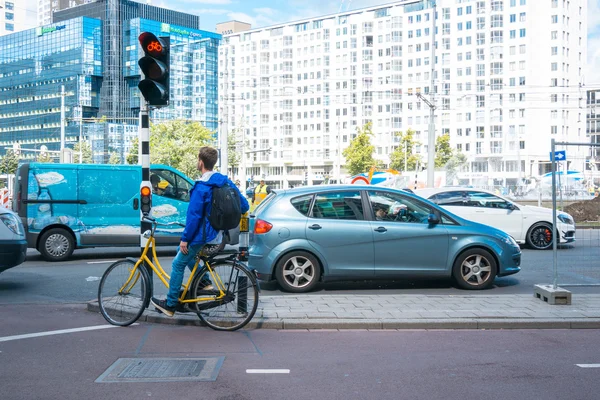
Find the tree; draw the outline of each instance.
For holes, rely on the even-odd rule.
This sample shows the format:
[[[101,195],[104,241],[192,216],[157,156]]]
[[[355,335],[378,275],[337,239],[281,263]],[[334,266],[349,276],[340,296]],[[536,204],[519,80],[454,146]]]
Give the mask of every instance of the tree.
[[[138,137],[134,137],[131,143],[131,148],[129,153],[127,154],[126,159],[126,163],[132,165],[137,164],[138,162],[138,151],[139,141]]]
[[[371,144],[372,130],[372,122],[367,122],[362,129],[357,129],[357,136],[351,141],[349,146],[342,152],[346,160],[346,168],[351,175],[367,172],[370,168],[374,166],[376,167],[382,165],[381,161],[374,159],[373,155],[375,148],[375,146]]]
[[[452,185],[454,180],[456,178],[458,170],[467,163],[467,157],[461,152],[457,150],[453,150],[452,155],[445,165],[446,173],[446,184]]]
[[[215,144],[213,133],[198,122],[191,122],[180,120],[175,120],[151,126],[150,143],[150,155],[151,163],[165,164],[173,167],[179,170],[188,176],[193,177],[197,174],[197,163],[198,151],[200,147]]]
[[[18,157],[12,149],[6,150],[6,152],[4,157],[0,160],[0,173],[5,174],[15,174],[18,167],[18,163],[19,161]]]
[[[399,137],[399,145],[394,150],[390,156],[391,163],[390,164],[390,168],[400,171],[414,171],[419,163],[421,162],[421,155],[414,153],[414,149],[418,144],[421,144],[414,139],[415,130],[409,129],[404,133],[398,131],[395,135]],[[406,162],[406,169],[405,166],[405,160]]]
[[[234,169],[240,165],[241,159],[241,153],[238,149],[238,141],[237,130],[233,130],[228,136],[228,163],[233,175]]]
[[[119,155],[115,152],[111,152],[110,155],[108,163],[111,164],[121,164],[121,159]]]
[[[445,134],[436,138],[436,142],[435,149],[435,167],[438,168],[444,167],[453,156],[453,150],[450,145],[450,134]]]
[[[40,153],[39,152],[36,158],[36,161],[42,163],[52,163],[54,162],[54,158],[49,154],[46,152]]]
[[[213,133],[203,126],[198,122],[189,122],[181,120],[175,120],[159,124],[152,124],[150,131],[150,162],[153,164],[165,164],[173,167],[181,171],[190,177],[194,177],[197,173],[197,163],[198,151],[200,147],[208,145],[214,145]],[[128,164],[138,164],[138,148],[139,138],[134,138],[131,143],[131,148],[129,154],[125,157]]]
[[[81,142],[77,142],[73,147],[73,163],[78,164],[80,163],[80,148],[82,155],[82,161],[81,163],[85,164],[89,164],[93,163],[91,144],[87,141],[83,141]]]

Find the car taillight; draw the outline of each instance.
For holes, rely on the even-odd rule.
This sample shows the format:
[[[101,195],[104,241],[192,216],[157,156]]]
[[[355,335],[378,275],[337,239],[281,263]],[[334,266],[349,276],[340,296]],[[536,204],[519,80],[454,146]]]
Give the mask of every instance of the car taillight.
[[[257,219],[254,226],[254,233],[257,234],[263,234],[267,233],[272,229],[273,225],[263,220],[259,219]]]

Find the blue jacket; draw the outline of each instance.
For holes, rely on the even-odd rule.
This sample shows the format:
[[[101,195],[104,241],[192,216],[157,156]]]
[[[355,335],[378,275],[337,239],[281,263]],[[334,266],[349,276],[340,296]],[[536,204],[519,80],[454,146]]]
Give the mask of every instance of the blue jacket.
[[[241,195],[235,184],[224,175],[214,171],[207,180],[198,180],[190,192],[190,201],[187,212],[186,225],[182,235],[181,241],[186,242],[190,245],[204,244],[213,240],[217,237],[218,233],[210,224],[208,218],[205,218],[205,214],[210,215],[212,195],[212,187],[222,187],[227,183],[236,190],[240,198],[241,204],[241,210],[243,214],[249,210],[249,205],[245,197]],[[204,237],[204,232],[202,228],[202,223],[205,223],[206,237]]]

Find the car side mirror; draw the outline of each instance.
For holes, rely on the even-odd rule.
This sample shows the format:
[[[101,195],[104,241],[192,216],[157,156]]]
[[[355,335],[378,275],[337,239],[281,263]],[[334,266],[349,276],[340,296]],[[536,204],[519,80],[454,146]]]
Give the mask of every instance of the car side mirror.
[[[428,215],[428,223],[431,225],[435,225],[440,223],[440,220],[436,214],[432,213]]]

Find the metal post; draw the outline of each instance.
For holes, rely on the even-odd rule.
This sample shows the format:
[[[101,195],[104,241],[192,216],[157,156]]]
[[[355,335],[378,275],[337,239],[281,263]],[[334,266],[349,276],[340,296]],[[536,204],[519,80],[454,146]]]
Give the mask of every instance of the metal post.
[[[553,282],[553,287],[556,291],[558,279],[557,262],[557,247],[556,228],[557,224],[556,223],[557,218],[556,207],[556,170],[555,149],[556,145],[555,143],[555,139],[551,139],[551,150],[552,172],[552,222],[553,253],[553,273],[554,277]]]
[[[142,97],[140,100],[139,138],[138,164],[140,164],[142,168],[142,180],[140,188],[147,187],[151,189],[150,176],[150,161],[149,138],[149,123],[148,104]],[[144,232],[152,228],[151,223],[143,221],[143,214],[140,206],[140,238],[141,254],[146,246],[147,240],[144,236]],[[146,267],[150,277],[150,286],[152,289],[152,270],[147,264]]]
[[[61,104],[60,127],[60,162],[63,163],[64,161],[65,137],[65,88],[63,84],[61,87]]]
[[[407,142],[405,138],[404,147],[404,171],[407,172]]]
[[[432,10],[432,18],[431,16],[432,23],[431,58],[430,63],[431,67],[430,86],[431,100],[428,137],[428,160],[427,187],[431,188],[434,187],[435,155],[435,109],[433,96],[434,88],[435,60],[435,39],[436,17],[436,3],[434,0]]]
[[[560,208],[562,212],[564,210],[563,203],[563,195],[561,179],[561,161],[559,161],[557,165],[558,169],[558,185],[560,200]]]
[[[82,164],[82,159],[83,151],[82,153],[83,139],[83,106],[80,105],[80,121],[79,126],[80,124],[79,139],[79,163]]]

